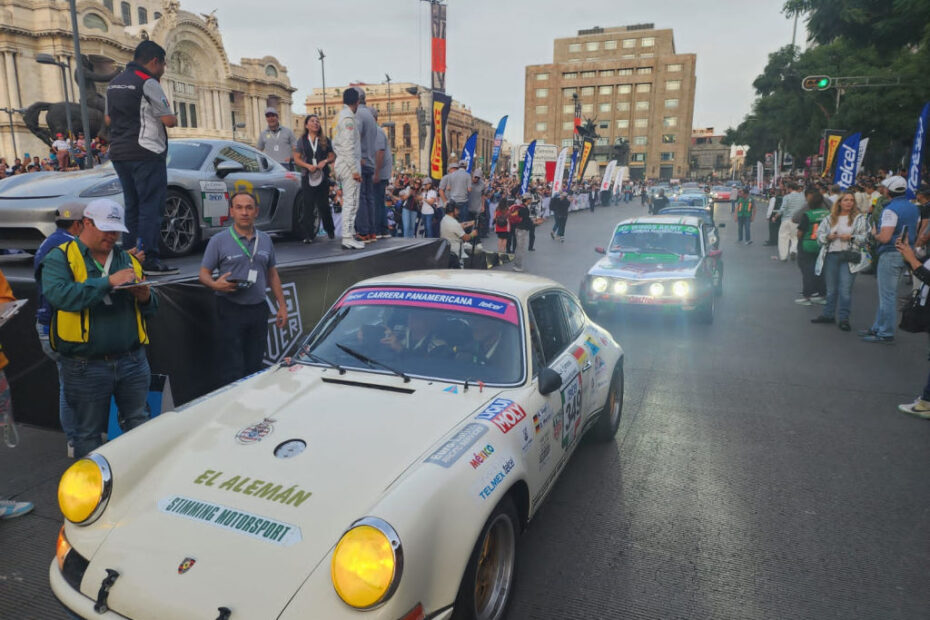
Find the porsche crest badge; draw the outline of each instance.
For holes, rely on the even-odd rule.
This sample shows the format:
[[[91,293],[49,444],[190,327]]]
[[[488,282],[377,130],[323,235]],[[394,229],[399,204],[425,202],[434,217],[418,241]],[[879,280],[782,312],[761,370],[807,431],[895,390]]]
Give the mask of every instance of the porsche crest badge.
[[[187,557],[179,564],[178,569],[178,575],[182,575],[189,571],[194,565],[196,562],[195,558]]]

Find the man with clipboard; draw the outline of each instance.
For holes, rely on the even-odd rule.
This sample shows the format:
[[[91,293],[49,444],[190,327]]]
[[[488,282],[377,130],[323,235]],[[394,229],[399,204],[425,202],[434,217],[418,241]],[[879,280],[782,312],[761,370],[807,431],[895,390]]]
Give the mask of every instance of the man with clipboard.
[[[225,231],[210,238],[202,260],[199,277],[200,282],[216,292],[216,345],[220,378],[224,385],[261,370],[267,339],[269,308],[266,298],[266,289],[270,287],[277,303],[276,324],[282,328],[287,320],[287,311],[271,238],[253,225],[259,210],[252,195],[246,192],[236,192],[230,199],[230,214],[233,224]],[[214,277],[214,270],[220,275]]]

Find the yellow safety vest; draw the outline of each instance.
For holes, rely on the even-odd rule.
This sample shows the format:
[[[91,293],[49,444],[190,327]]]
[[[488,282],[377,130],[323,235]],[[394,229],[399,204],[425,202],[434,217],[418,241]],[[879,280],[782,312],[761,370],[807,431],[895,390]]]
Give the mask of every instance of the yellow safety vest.
[[[50,343],[53,349],[57,349],[56,340],[77,343],[85,343],[89,342],[90,312],[88,307],[76,312],[60,310],[56,309],[50,331]],[[75,282],[80,283],[86,281],[88,276],[85,262],[79,246],[75,241],[70,240],[57,247],[65,254]],[[134,304],[139,342],[146,346],[149,342],[146,323],[139,309],[138,300]],[[143,276],[142,267],[135,257],[129,254],[136,275],[140,280]]]

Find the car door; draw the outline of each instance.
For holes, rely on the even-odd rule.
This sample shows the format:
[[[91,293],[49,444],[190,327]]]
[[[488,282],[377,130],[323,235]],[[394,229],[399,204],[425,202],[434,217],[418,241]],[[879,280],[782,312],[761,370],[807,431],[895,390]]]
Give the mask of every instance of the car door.
[[[260,228],[267,228],[274,216],[279,204],[279,193],[273,183],[267,162],[263,163],[264,155],[244,145],[228,144],[219,148],[214,155],[213,164],[214,170],[218,164],[227,161],[232,161],[241,165],[243,169],[228,175],[222,180],[226,184],[229,195],[243,191],[254,195],[259,211],[255,224]]]
[[[595,369],[595,360],[600,348],[594,339],[584,331],[586,321],[584,313],[571,296],[562,291],[560,298],[565,319],[566,327],[571,340],[570,351],[579,363],[581,372],[582,402],[584,406],[582,413],[582,427],[589,416],[597,407],[596,402],[602,402],[597,400],[597,383],[594,379]]]

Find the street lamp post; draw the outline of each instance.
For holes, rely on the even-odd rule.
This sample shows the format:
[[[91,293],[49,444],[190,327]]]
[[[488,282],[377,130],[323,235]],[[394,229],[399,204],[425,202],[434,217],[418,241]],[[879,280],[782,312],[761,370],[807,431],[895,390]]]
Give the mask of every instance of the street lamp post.
[[[71,119],[70,103],[68,94],[67,81],[67,65],[54,59],[50,54],[41,53],[36,55],[36,62],[40,64],[53,65],[58,66],[61,71],[63,89],[65,102],[67,129],[70,140],[74,138]]]
[[[321,65],[321,75],[323,99],[323,127],[322,127],[324,135],[328,135],[327,124],[327,118],[328,110],[326,104],[325,66],[325,61],[324,63],[325,55],[323,50],[318,48],[319,58]]]
[[[89,169],[93,168],[93,158],[90,154],[90,142],[93,138],[90,133],[89,114],[87,104],[87,98],[85,90],[85,85],[83,59],[81,52],[76,9],[76,0],[69,0],[72,26],[72,34],[75,53],[75,57],[77,61],[77,76],[80,100],[80,109],[83,131],[85,138],[85,169]]]
[[[390,86],[391,82],[391,78],[389,74],[385,73],[386,82],[387,84],[388,106],[388,122],[391,122],[391,88]]]
[[[16,144],[14,128],[13,121],[13,112],[22,113],[25,111],[23,109],[11,108],[5,108],[0,108],[0,111],[8,113],[10,131],[13,150],[13,162],[16,159],[18,150]]]

